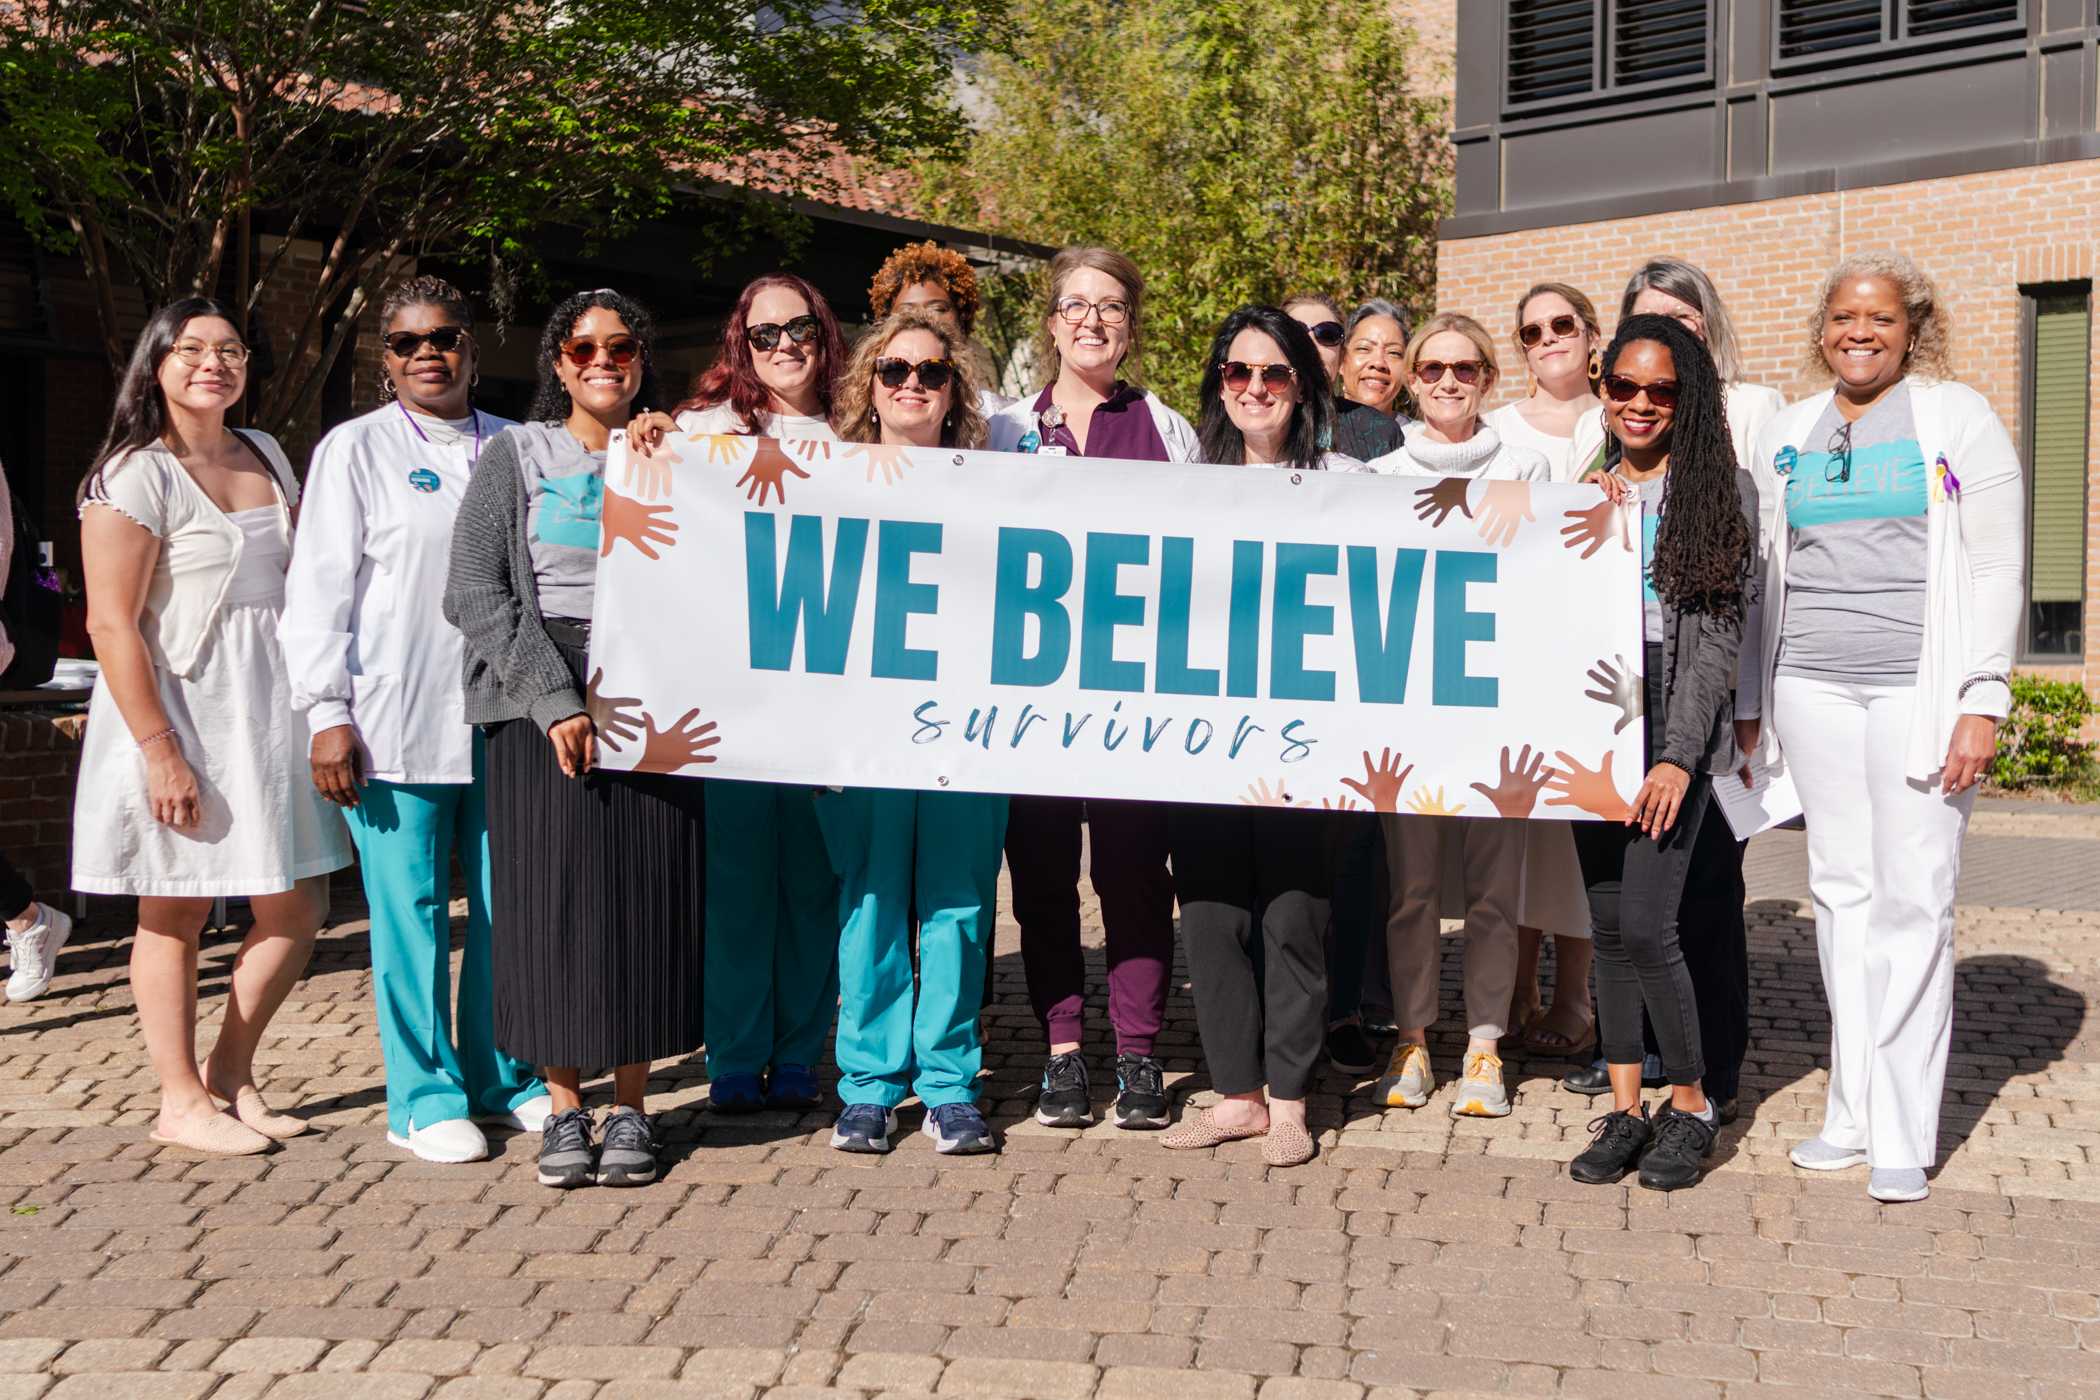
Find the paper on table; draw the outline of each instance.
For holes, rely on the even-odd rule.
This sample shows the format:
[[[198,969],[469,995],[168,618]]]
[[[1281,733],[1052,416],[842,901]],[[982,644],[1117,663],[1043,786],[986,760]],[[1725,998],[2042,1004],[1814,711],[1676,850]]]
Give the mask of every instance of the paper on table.
[[[1802,807],[1790,775],[1782,764],[1776,770],[1767,766],[1761,759],[1753,758],[1750,762],[1752,786],[1746,790],[1738,774],[1717,775],[1713,779],[1714,795],[1737,839],[1744,840],[1802,814]]]

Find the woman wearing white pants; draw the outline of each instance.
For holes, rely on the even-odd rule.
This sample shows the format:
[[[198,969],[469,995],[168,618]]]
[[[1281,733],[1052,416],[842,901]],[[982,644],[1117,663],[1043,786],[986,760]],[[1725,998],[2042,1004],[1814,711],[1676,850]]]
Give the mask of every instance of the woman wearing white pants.
[[[1794,1164],[1819,1171],[1869,1165],[1869,1194],[1881,1201],[1922,1200],[1935,1149],[1952,1018],[1954,906],[1962,833],[2010,703],[2009,671],[2023,603],[2024,487],[2016,448],[1984,398],[1946,375],[1947,316],[1929,279],[1900,254],[1847,257],[1826,280],[1814,320],[1817,347],[1836,379],[1832,390],[1788,407],[1761,433],[1752,464],[1760,491],[1765,600],[1743,650],[1762,662],[1738,712],[1754,716],[1768,696],[1765,757],[1785,756],[1804,803],[1820,965],[1833,1024],[1829,1100],[1821,1133],[1792,1150]],[[1760,726],[1755,718],[1739,723],[1739,743],[1755,745]]]

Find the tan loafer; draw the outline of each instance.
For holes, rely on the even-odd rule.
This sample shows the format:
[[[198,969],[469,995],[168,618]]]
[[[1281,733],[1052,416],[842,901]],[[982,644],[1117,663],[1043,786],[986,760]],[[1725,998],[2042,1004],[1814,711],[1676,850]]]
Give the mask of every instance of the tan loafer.
[[[1268,1129],[1251,1127],[1231,1128],[1219,1124],[1208,1109],[1196,1114],[1188,1115],[1161,1136],[1160,1142],[1163,1147],[1173,1150],[1189,1150],[1214,1147],[1230,1142],[1264,1135]]]
[[[1266,1164],[1273,1167],[1289,1167],[1303,1164],[1313,1159],[1317,1151],[1316,1141],[1303,1126],[1293,1123],[1272,1121],[1262,1145],[1262,1155]]]

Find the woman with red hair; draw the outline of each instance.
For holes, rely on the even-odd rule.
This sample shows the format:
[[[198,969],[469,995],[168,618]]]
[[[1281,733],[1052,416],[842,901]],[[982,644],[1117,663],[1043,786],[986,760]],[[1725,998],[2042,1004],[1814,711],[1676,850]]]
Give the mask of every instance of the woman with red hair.
[[[708,868],[705,1024],[711,1103],[718,1112],[743,1113],[766,1107],[812,1108],[822,1101],[812,1066],[823,1050],[837,1002],[838,889],[807,786],[709,779],[706,836]],[[770,437],[804,457],[827,452],[838,439],[830,425],[834,390],[845,353],[838,322],[818,289],[793,274],[769,274],[746,285],[726,322],[718,357],[676,412],[676,429],[687,435],[728,434]],[[775,452],[756,460],[778,460],[773,474],[750,483],[757,500],[780,488],[790,457]],[[657,414],[646,428],[667,427]]]

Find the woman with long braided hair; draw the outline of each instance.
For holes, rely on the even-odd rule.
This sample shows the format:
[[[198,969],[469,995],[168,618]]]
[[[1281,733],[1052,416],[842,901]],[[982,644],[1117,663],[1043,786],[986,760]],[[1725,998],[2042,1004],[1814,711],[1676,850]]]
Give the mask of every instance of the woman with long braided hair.
[[[1638,504],[1643,577],[1645,704],[1629,694],[1622,703],[1644,712],[1649,771],[1621,820],[1577,824],[1576,841],[1592,903],[1600,1035],[1615,1103],[1597,1122],[1594,1141],[1570,1166],[1576,1181],[1614,1183],[1638,1167],[1641,1185],[1666,1191],[1697,1182],[1718,1130],[1718,1112],[1703,1093],[1703,1048],[1692,977],[1679,938],[1678,911],[1686,888],[1721,851],[1701,833],[1722,821],[1712,810],[1712,776],[1734,768],[1734,693],[1747,600],[1756,498],[1730,444],[1721,384],[1707,349],[1685,327],[1665,316],[1643,315],[1624,319],[1602,359],[1605,414],[1619,459],[1614,469]],[[1660,1048],[1670,1099],[1652,1120],[1640,1098],[1644,1006]]]

